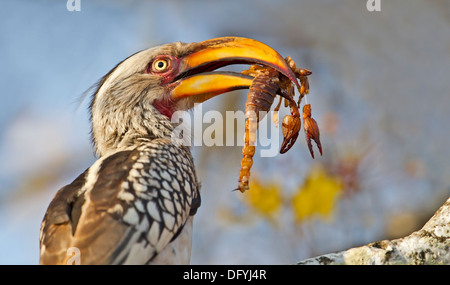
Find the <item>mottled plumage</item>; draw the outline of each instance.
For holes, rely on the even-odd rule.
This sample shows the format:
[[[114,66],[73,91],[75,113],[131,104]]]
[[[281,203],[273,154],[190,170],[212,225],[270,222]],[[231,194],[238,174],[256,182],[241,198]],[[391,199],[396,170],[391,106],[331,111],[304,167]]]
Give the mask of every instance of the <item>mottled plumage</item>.
[[[56,195],[49,207],[42,226],[41,242],[42,246],[41,251],[45,253],[41,257],[41,263],[57,264],[65,262],[67,248],[76,247],[80,249],[81,264],[146,264],[153,261],[167,263],[163,255],[176,255],[179,264],[189,263],[190,251],[177,252],[166,246],[179,236],[190,246],[191,238],[192,217],[200,205],[200,193],[192,158],[188,149],[183,146],[175,146],[165,139],[157,139],[151,140],[143,138],[136,141],[138,145],[103,157],[76,179],[73,183],[62,188]],[[64,232],[64,235],[57,235],[61,242],[52,241],[54,231]],[[188,237],[184,234],[186,222]],[[163,252],[156,261],[154,257]],[[52,244],[51,248],[46,248],[47,244]],[[90,254],[91,250],[96,255]]]

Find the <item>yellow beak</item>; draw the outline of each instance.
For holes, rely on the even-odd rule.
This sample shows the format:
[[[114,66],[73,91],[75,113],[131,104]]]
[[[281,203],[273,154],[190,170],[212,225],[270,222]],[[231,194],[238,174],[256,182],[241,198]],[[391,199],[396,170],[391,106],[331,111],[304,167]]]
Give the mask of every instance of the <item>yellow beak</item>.
[[[290,79],[298,85],[295,75],[281,55],[273,49],[263,43],[252,39],[236,37],[223,37],[192,44],[192,51],[181,60],[180,74],[171,91],[172,98],[176,100],[193,96],[195,102],[202,102],[214,96],[237,89],[249,88],[252,82],[253,77],[233,72],[210,72],[221,67],[233,64],[259,64],[272,67]]]

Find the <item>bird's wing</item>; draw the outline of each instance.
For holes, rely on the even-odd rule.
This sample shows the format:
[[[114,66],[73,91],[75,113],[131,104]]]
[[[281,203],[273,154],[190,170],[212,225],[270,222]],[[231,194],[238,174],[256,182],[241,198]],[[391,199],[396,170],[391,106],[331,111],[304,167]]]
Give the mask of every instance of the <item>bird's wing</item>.
[[[79,250],[81,264],[97,264],[148,263],[172,241],[177,237],[190,215],[194,214],[200,203],[199,185],[197,180],[191,155],[187,148],[170,144],[167,140],[159,139],[142,143],[135,149],[121,151],[100,159],[72,183],[59,190],[48,209],[41,228],[41,263],[66,263],[68,249],[74,247]]]
[[[85,182],[86,176],[88,169],[71,183],[72,184],[67,185],[59,190],[50,204],[41,225],[40,238],[40,245],[41,253],[40,262],[43,264],[62,264],[65,258],[72,239],[72,209],[77,197]]]

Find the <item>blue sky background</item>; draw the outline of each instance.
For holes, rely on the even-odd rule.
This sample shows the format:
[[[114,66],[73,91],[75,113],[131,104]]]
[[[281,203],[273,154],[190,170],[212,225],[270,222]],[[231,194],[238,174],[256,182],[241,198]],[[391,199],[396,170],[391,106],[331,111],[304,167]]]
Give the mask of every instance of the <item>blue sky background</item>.
[[[247,217],[249,211],[239,193],[229,191],[235,188],[240,164],[240,147],[197,147],[193,149],[203,193],[203,202],[196,219],[192,264],[285,264],[316,255],[393,237],[394,220],[411,231],[419,228],[450,194],[449,158],[450,90],[447,77],[450,72],[450,5],[447,1],[381,0],[381,12],[367,12],[365,1],[350,0],[342,1],[318,0],[292,1],[120,1],[81,0],[81,12],[67,12],[66,1],[4,0],[0,10],[0,79],[1,93],[0,116],[0,264],[37,264],[39,227],[47,206],[56,191],[71,181],[95,161],[89,135],[88,105],[90,94],[83,101],[83,93],[119,62],[134,52],[159,44],[176,41],[193,42],[226,35],[250,37],[266,43],[285,55],[289,55],[301,66],[312,70],[310,104],[321,129],[324,157],[311,160],[303,139],[285,156],[270,158],[255,158],[254,172],[282,183],[287,193],[301,182],[310,167],[317,164],[327,165],[351,154],[362,157],[358,174],[361,186],[358,192],[339,200],[332,219],[314,218],[300,225],[294,223],[287,210],[281,213],[276,226],[256,215],[238,222],[222,215],[231,212]],[[219,109],[223,111],[230,105],[244,109],[244,97],[237,93],[204,104],[203,110]]]

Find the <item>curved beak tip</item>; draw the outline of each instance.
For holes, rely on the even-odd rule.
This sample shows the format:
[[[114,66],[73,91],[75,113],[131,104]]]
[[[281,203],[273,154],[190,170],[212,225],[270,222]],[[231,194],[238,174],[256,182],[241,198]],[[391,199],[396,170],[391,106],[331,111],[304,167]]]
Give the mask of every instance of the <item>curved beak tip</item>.
[[[213,94],[217,95],[232,90],[249,87],[252,80],[237,73],[220,73],[215,76],[201,72],[209,72],[221,67],[233,64],[259,64],[270,66],[290,79],[299,87],[299,84],[294,73],[281,55],[271,47],[261,42],[252,39],[239,37],[224,37],[220,38],[216,38],[192,44],[192,52],[182,59],[183,72],[185,78],[181,79],[181,83],[177,85],[172,93],[173,98],[189,97],[190,95]]]

